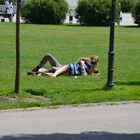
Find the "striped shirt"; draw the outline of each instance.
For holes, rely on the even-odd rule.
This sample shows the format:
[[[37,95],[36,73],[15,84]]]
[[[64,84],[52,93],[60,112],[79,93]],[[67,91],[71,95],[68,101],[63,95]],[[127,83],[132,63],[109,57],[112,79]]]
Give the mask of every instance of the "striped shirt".
[[[79,63],[75,63],[73,64],[68,64],[68,71],[69,75],[81,75],[81,65]],[[91,67],[91,62],[85,61],[84,65],[86,72],[89,72],[89,70]]]
[[[77,64],[68,64],[68,69],[69,75],[81,75],[81,71],[80,64],[76,63]]]
[[[89,72],[90,69],[92,64],[90,63],[92,62],[86,61],[85,61],[84,65],[86,72]]]

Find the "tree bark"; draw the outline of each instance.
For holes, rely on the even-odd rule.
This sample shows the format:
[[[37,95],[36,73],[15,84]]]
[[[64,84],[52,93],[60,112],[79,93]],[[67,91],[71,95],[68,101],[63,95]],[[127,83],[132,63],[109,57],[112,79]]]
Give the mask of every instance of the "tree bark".
[[[20,0],[17,0],[17,5],[16,20],[16,68],[15,83],[15,93],[19,93],[20,89]]]

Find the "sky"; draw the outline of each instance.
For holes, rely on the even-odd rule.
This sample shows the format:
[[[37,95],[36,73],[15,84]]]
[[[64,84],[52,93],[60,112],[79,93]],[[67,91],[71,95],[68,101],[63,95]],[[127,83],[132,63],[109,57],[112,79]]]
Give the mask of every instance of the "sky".
[[[77,1],[79,0],[66,0],[69,4],[70,5],[77,5]]]

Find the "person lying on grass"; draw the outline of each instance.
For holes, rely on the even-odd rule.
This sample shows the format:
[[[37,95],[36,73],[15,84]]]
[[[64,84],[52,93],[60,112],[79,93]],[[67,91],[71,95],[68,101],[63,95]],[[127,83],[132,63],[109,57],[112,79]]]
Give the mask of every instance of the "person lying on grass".
[[[38,76],[43,75],[44,77],[44,75],[52,77],[56,77],[60,75],[66,75],[75,76],[86,75],[84,76],[89,75],[98,75],[99,73],[98,68],[97,70],[97,66],[98,60],[99,62],[98,56],[94,55],[95,56],[83,57],[79,58],[75,63],[72,63],[65,65],[60,64],[56,58],[52,55],[48,53],[42,58],[42,59],[38,65],[30,72],[28,72],[28,75],[40,75]],[[47,70],[43,68],[42,67],[48,62],[50,63],[52,67],[51,68]]]

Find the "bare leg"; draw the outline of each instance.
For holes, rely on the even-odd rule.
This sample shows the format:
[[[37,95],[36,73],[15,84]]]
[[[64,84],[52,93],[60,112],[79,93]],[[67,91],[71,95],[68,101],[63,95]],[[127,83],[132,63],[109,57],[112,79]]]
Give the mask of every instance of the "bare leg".
[[[53,73],[47,73],[47,75],[51,77],[55,77],[62,74],[68,74],[68,65],[63,65],[65,66],[61,67]]]

